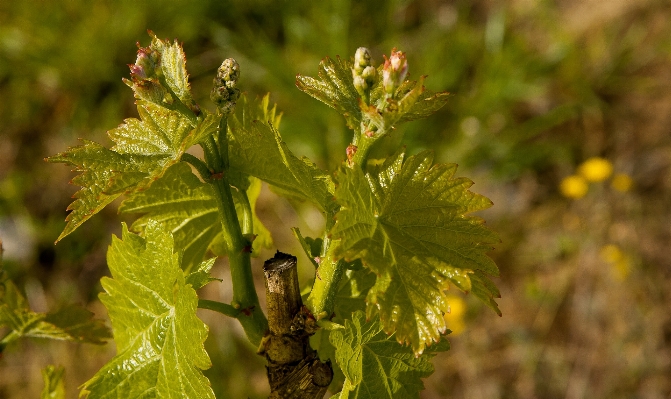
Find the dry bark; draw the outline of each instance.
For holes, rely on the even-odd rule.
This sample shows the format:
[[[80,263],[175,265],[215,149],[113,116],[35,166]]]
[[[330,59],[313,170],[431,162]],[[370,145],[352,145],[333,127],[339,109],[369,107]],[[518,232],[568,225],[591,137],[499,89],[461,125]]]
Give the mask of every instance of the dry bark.
[[[258,353],[268,360],[267,374],[271,389],[270,399],[299,398],[303,399],[323,398],[334,375],[329,361],[323,363],[309,344],[309,338],[317,329],[316,322],[312,314],[302,303],[297,275],[297,262],[295,257],[278,251],[275,256],[264,263],[264,271],[268,314],[269,330],[263,339]]]

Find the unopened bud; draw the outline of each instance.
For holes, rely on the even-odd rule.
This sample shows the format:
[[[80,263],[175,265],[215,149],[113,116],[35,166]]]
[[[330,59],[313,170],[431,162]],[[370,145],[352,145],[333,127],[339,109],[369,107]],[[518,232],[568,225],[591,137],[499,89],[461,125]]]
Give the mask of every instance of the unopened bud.
[[[137,54],[136,63],[132,65],[129,65],[131,72],[131,78],[135,80],[144,80],[156,76],[160,69],[160,53],[154,50],[150,47],[139,47]]]
[[[354,63],[354,68],[360,75],[365,67],[371,66],[371,56],[370,52],[367,48],[363,47],[359,47],[355,52]]]
[[[364,78],[361,76],[357,75],[353,75],[353,82],[354,86],[361,96],[364,96],[364,94],[367,88],[368,88]]]
[[[370,85],[374,84],[375,79],[377,75],[377,70],[372,66],[367,66],[363,71],[361,75],[365,80]]]
[[[161,53],[151,47],[140,47],[138,42],[138,47],[137,56],[135,64],[129,64],[131,80],[124,79],[124,82],[135,91],[135,96],[143,100],[158,104],[171,104],[173,99],[159,81],[159,77],[161,73]]]
[[[395,91],[404,81],[407,74],[408,66],[406,58],[404,53],[396,50],[394,47],[389,58],[385,57],[385,61],[383,69],[383,85],[386,93],[393,95]]]
[[[225,60],[217,70],[217,74],[213,82],[213,88],[210,97],[211,99],[223,113],[227,114],[232,112],[240,95],[240,90],[236,88],[237,82],[240,75],[240,71],[239,64],[232,58],[230,58]]]
[[[354,59],[354,66],[352,70],[353,80],[353,84],[357,91],[362,97],[367,98],[368,93],[376,81],[377,73],[376,69],[372,65],[372,61],[370,51],[364,47],[359,47],[356,51]]]

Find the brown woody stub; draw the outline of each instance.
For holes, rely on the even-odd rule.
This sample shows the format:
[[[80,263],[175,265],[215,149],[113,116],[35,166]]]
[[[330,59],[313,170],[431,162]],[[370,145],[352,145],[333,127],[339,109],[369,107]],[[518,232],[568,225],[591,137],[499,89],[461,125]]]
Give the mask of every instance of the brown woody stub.
[[[317,329],[315,318],[302,303],[297,274],[297,257],[279,252],[272,258],[266,261],[264,265],[268,313],[269,330],[263,339],[258,353],[268,360],[267,372],[271,390],[270,398],[322,398],[333,377],[333,373],[330,362],[320,362],[316,352],[309,346],[309,338]]]

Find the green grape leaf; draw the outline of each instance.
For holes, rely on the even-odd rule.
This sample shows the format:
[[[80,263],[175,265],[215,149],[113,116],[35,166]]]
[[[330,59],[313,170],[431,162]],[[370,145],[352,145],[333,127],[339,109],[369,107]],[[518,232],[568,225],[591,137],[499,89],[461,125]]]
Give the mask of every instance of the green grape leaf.
[[[155,397],[186,398],[215,398],[209,382],[201,371],[210,367],[211,363],[203,345],[208,331],[207,327],[196,315],[198,299],[194,288],[187,284],[171,234],[158,222],[153,221],[146,225],[144,238],[129,232],[124,223],[123,227],[122,240],[114,236],[107,255],[108,264],[112,278],[104,277],[101,282],[105,291],[99,297],[107,309],[112,323],[118,354],[82,386],[81,397],[112,397],[135,398]]]
[[[274,125],[267,122],[273,120],[274,110],[270,114],[267,110],[267,101],[256,110],[244,100],[241,109],[242,116],[237,115],[233,120],[229,120],[229,146],[230,166],[232,170],[256,177],[270,184],[281,194],[291,198],[310,201],[322,211],[329,215],[333,214],[337,206],[332,199],[334,188],[331,177],[306,158],[300,159],[293,155],[281,138],[279,132]],[[266,114],[267,120],[253,120],[254,115],[259,116]]]
[[[195,271],[189,274],[186,278],[186,283],[192,286],[196,290],[201,288],[213,281],[224,281],[210,276],[210,272],[217,258],[210,258],[210,259],[203,261]]]
[[[365,300],[368,292],[375,283],[376,275],[368,269],[363,268],[356,270],[348,269],[342,278],[336,295],[333,321],[336,326],[345,324],[345,320],[351,317],[352,313],[365,308]],[[338,386],[345,382],[345,378],[336,360],[335,353],[335,348],[329,340],[329,331],[323,326],[310,339],[311,347],[317,351],[321,360],[331,359],[334,373],[334,378],[331,386]],[[322,319],[319,323],[323,323],[326,319]]]
[[[437,92],[437,93],[424,89],[416,99],[414,103],[398,120],[396,123],[398,124],[409,121],[426,118],[434,113],[447,104],[450,94],[447,92]]]
[[[42,375],[44,383],[44,387],[41,393],[40,399],[66,399],[64,379],[65,369],[61,366],[48,365],[45,369],[42,370]]]
[[[377,316],[366,323],[363,311],[358,311],[352,314],[352,320],[345,320],[345,330],[331,330],[329,337],[331,344],[336,348],[335,353],[336,360],[346,378],[343,390],[338,397],[342,399],[419,398],[419,392],[425,388],[421,379],[433,374],[434,369],[430,361],[436,353],[449,350],[449,342],[444,337],[437,343],[427,348],[421,356],[416,357],[411,348],[402,346],[385,333]]]
[[[316,270],[319,266],[319,264],[316,259],[320,256],[323,240],[319,238],[315,239],[310,237],[303,237],[299,229],[295,227],[291,229],[294,235],[299,242],[304,252]]]
[[[352,69],[353,64],[351,60],[344,60],[339,57],[333,59],[326,57],[319,63],[318,75],[319,79],[298,75],[296,79],[296,86],[305,93],[335,109],[345,117],[348,127],[352,129],[358,128],[362,118],[360,106],[360,97],[353,84]]]
[[[349,318],[356,310],[366,309],[366,300],[369,290],[375,285],[376,279],[376,274],[366,268],[359,270],[346,270],[339,287],[336,297],[334,310],[335,314],[333,321],[343,324],[345,319]]]
[[[401,121],[406,114],[413,110],[426,89],[423,85],[425,76],[422,76],[418,82],[412,81],[405,81],[398,90],[394,98],[384,98],[385,92],[375,91],[371,94],[371,103],[374,104],[369,106],[361,105],[362,112],[368,121],[369,128],[376,125],[378,131],[388,131],[396,124]],[[378,100],[378,95],[383,95]],[[377,87],[383,86],[379,83]]]
[[[226,251],[215,195],[210,185],[202,182],[192,173],[190,167],[184,163],[178,163],[167,170],[162,178],[156,181],[147,190],[136,193],[121,204],[119,213],[141,213],[145,214],[133,223],[131,230],[141,233],[150,220],[159,221],[171,231],[177,246],[183,250],[183,265],[187,271],[202,261],[208,249],[212,247],[215,253],[222,254]],[[268,231],[254,213],[253,226],[253,234],[257,235],[252,247],[253,254],[258,253],[262,247],[272,247],[272,240]],[[249,184],[247,193],[251,203],[255,204],[260,188],[260,182],[256,180]],[[241,207],[236,202],[236,210],[241,211]],[[234,200],[240,198],[234,195]]]
[[[386,101],[385,110],[380,114],[375,115],[366,107],[362,105],[362,112],[366,113],[374,122],[376,118],[381,118],[378,123],[383,120],[387,126],[398,125],[404,122],[425,118],[436,112],[446,104],[449,96],[448,92],[434,92],[426,89],[423,85],[426,76],[421,76],[419,81],[407,80],[398,88],[394,99],[387,99],[382,82],[382,65],[378,69],[378,81],[371,92],[371,104],[376,104],[378,108]]]
[[[45,338],[97,344],[102,344],[112,336],[102,320],[92,319],[92,313],[80,307],[72,305],[63,308],[57,311],[46,313],[33,312],[30,308],[28,302],[11,280],[6,279],[0,282],[0,327],[8,327],[16,338],[21,337]]]
[[[229,128],[235,130],[250,130],[255,122],[258,121],[279,130],[282,113],[277,111],[277,107],[275,103],[271,109],[270,104],[270,93],[259,99],[252,101],[248,99],[245,93],[242,93],[234,114],[229,119]]]
[[[201,182],[191,171],[189,165],[182,163],[178,163],[167,170],[163,177],[157,181],[147,190],[137,193],[124,201],[119,208],[119,213],[140,213],[145,214],[134,222],[130,230],[137,232],[142,232],[151,220],[160,222],[171,231],[177,246],[183,251],[182,266],[189,268],[201,262],[210,244],[221,231],[221,225],[218,219],[218,212],[212,189],[209,184]]]
[[[68,208],[67,225],[57,240],[64,238],[101,209],[122,194],[129,194],[147,189],[152,183],[161,177],[170,166],[178,162],[187,149],[201,140],[206,134],[210,134],[214,118],[208,115],[194,128],[189,120],[177,112],[151,104],[138,105],[140,119],[126,119],[124,124],[108,132],[109,137],[116,143],[110,150],[96,143],[85,141],[83,145],[75,147],[47,159],[50,162],[64,163],[75,166],[75,170],[82,173],[73,179],[72,183],[83,187],[74,196],[75,200]]]
[[[448,280],[464,291],[473,291],[478,297],[482,293],[494,293],[488,285],[486,275],[498,275],[498,268],[486,254],[494,243],[499,242],[498,236],[484,226],[481,219],[466,214],[491,206],[491,200],[468,191],[473,182],[464,178],[454,178],[456,164],[432,164],[433,154],[427,151],[405,160],[402,150],[365,175],[360,169],[344,169],[337,177],[336,200],[342,207],[336,216],[336,222],[331,232],[332,239],[340,240],[335,254],[348,260],[361,259],[365,265],[377,275],[376,282],[367,295],[367,311],[370,318],[377,311],[387,333],[394,332],[400,343],[410,342],[416,353],[420,354],[425,346],[439,339],[441,331],[446,328],[442,314],[448,309],[444,290],[448,288]],[[500,313],[492,298],[488,297],[484,302]],[[478,272],[476,280],[469,278]]]

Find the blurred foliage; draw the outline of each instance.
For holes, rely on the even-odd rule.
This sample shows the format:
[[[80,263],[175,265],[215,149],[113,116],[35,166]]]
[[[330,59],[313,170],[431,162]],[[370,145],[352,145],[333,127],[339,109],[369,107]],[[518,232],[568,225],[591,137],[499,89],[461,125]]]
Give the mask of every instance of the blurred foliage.
[[[501,268],[503,319],[493,318],[466,296],[463,333],[452,340],[452,351],[433,360],[438,365],[423,397],[661,398],[670,396],[671,354],[671,261],[668,256],[671,217],[671,6],[664,0],[450,1],[426,0],[303,2],[255,0],[243,2],[76,1],[0,2],[0,236],[6,250],[5,268],[37,312],[75,300],[86,304],[104,317],[97,298],[99,277],[107,273],[104,254],[112,233],[120,234],[120,217],[107,209],[54,247],[53,242],[64,225],[65,209],[75,188],[65,184],[73,175],[64,167],[48,165],[41,160],[77,143],[77,137],[99,141],[125,117],[136,116],[131,93],[121,81],[135,57],[134,42],[148,44],[147,28],[160,37],[183,40],[196,101],[205,106],[216,68],[225,57],[236,57],[242,68],[241,86],[251,95],[270,94],[283,112],[282,135],[294,152],[331,167],[342,161],[350,136],[340,115],[295,89],[295,74],[314,75],[320,59],[327,55],[350,57],[359,45],[369,46],[377,63],[395,46],[406,52],[412,78],[428,73],[427,88],[453,93],[447,106],[431,118],[403,126],[390,141],[403,140],[411,153],[427,148],[435,150],[437,161],[459,162],[461,174],[474,178],[477,191],[493,199],[495,206],[482,214],[504,240],[492,254]],[[66,366],[67,387],[80,386],[111,354],[111,348],[24,342],[8,348],[0,364],[0,397],[38,397],[41,367],[56,362]],[[207,343],[214,367],[207,372],[219,397],[265,397],[262,360],[240,339],[239,331],[204,313],[213,330]],[[579,200],[562,197],[559,183],[592,156],[609,160],[616,175],[611,182],[593,183]],[[266,191],[267,201],[260,206],[261,217],[284,222],[270,229],[277,236],[288,235],[289,227],[305,225],[309,211],[290,214]],[[224,288],[207,293],[227,296]],[[292,241],[279,239],[278,247]]]

